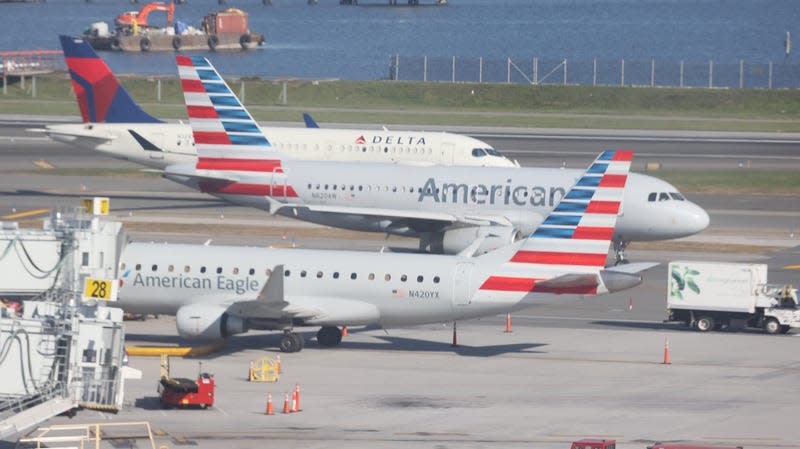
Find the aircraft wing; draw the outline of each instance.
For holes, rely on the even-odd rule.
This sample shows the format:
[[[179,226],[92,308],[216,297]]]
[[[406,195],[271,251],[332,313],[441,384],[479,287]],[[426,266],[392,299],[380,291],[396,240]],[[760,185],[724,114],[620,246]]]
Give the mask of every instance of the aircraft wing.
[[[54,136],[85,139],[91,140],[100,143],[109,142],[118,138],[116,135],[102,134],[77,131],[71,131],[55,129],[46,126],[44,129],[30,129],[27,131],[38,132],[42,132],[53,138]]]
[[[466,226],[488,226],[493,225],[512,226],[510,220],[503,216],[490,216],[458,215],[447,213],[416,211],[404,211],[393,209],[323,205],[312,205],[284,203],[268,198],[270,202],[270,213],[277,213],[280,209],[287,208],[303,209],[307,211],[347,215],[361,215],[387,219],[397,223],[397,226],[407,225],[412,226],[414,221],[436,222],[443,225]]]
[[[376,306],[365,302],[330,296],[295,296],[287,298],[284,291],[284,265],[276,265],[268,281],[259,293],[255,300],[241,301],[230,304],[227,313],[244,318],[259,319],[275,319],[284,318],[303,319],[306,323],[318,325],[327,324],[364,324],[377,321],[380,315]]]

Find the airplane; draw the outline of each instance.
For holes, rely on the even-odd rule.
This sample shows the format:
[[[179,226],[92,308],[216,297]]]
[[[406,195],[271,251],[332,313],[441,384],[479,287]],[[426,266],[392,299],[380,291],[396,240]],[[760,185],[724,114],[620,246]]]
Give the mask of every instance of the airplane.
[[[130,96],[107,65],[84,39],[61,35],[60,39],[83,121],[81,124],[57,124],[45,126],[44,132],[53,140],[81,148],[90,149],[157,169],[162,169],[169,165],[195,161],[197,156],[191,128],[183,123],[166,123],[146,113]],[[379,162],[418,165],[446,164],[453,165],[512,167],[519,165],[505,157],[486,143],[471,137],[443,132],[330,129],[313,129],[306,118],[307,128],[268,127],[274,147],[298,159],[307,160],[334,160],[356,162]]]
[[[581,174],[580,170],[516,167],[512,168],[437,166],[409,168],[390,164],[301,161],[287,156],[271,143],[271,134],[262,131],[211,64],[203,57],[178,56],[177,60],[188,113],[199,155],[196,163],[171,165],[164,170],[164,177],[236,204],[259,208],[272,213],[334,227],[420,238],[420,250],[448,254],[458,254],[479,238],[483,242],[475,253],[480,254],[514,242],[533,231]],[[629,241],[663,240],[691,235],[706,229],[710,219],[703,209],[689,201],[668,183],[650,176],[632,173],[614,237],[617,260],[624,263],[624,251]]]
[[[179,244],[129,243],[122,251],[119,269],[121,274],[118,303],[126,312],[175,314],[178,333],[185,338],[220,339],[252,329],[284,331],[278,347],[285,352],[301,351],[305,342],[293,329],[302,326],[321,326],[316,336],[320,346],[335,346],[341,342],[341,325],[378,325],[389,327],[453,321],[506,313],[543,302],[560,300],[564,295],[594,296],[628,289],[642,283],[641,272],[659,264],[641,263],[605,268],[611,240],[626,185],[634,152],[626,150],[603,151],[533,233],[523,240],[478,257],[405,253],[291,249]]]

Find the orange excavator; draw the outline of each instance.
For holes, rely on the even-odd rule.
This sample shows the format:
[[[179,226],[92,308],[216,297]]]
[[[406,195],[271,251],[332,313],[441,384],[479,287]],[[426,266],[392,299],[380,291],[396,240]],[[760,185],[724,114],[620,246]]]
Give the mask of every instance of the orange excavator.
[[[151,12],[158,11],[162,11],[167,13],[167,26],[169,27],[173,25],[175,5],[173,2],[167,5],[163,2],[152,2],[145,5],[138,11],[131,11],[123,13],[116,17],[115,23],[118,28],[123,28],[132,27],[135,21],[138,27],[149,27],[148,17]]]

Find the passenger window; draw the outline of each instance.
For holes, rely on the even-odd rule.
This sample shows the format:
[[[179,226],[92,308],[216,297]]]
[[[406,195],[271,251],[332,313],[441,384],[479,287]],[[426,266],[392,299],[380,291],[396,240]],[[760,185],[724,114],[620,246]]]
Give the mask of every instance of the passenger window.
[[[207,267],[203,266],[200,269],[200,273],[204,273],[206,272],[206,268]]]
[[[184,272],[187,273],[191,272],[190,271],[190,266],[186,265],[184,268]]]
[[[438,284],[440,280],[439,276],[435,276],[433,279],[433,282],[436,284]]]
[[[285,277],[289,277],[291,273],[290,270],[285,270],[284,275]]]
[[[125,270],[126,266],[126,264],[125,263],[121,263],[120,266],[120,270]]]
[[[217,267],[216,272],[217,274],[221,274],[223,270],[222,267]]]
[[[402,277],[400,278],[402,282],[406,282],[407,280],[407,276],[404,274],[400,276]]]
[[[301,278],[305,278],[307,274],[306,270],[302,270],[300,273]]]
[[[248,272],[249,275],[254,275],[255,271],[255,269],[254,268],[250,268]]]
[[[374,273],[369,273],[368,278],[370,281],[374,280],[375,276]]]
[[[267,268],[265,271],[266,276],[268,276],[268,277],[272,275],[272,269]]]
[[[174,267],[173,265],[169,265],[168,268],[168,272],[172,272],[174,271]]]
[[[332,190],[337,190],[337,188],[338,186],[334,184],[332,187]]]
[[[234,267],[233,269],[233,273],[234,275],[238,275],[239,271],[238,267]]]
[[[390,281],[391,279],[391,275],[387,273],[384,277],[385,281]]]
[[[340,278],[339,277],[339,272],[334,272],[333,274],[333,278],[336,279]]]
[[[318,271],[316,275],[317,278],[321,278],[323,277],[323,273],[322,271]]]
[[[422,275],[419,275],[417,278],[417,282],[419,283],[423,282],[423,278],[424,279]]]
[[[312,187],[312,184],[309,183],[307,187],[308,187],[309,191]]]
[[[152,268],[151,266],[153,272],[157,271],[158,267],[155,263],[153,266],[152,264]]]
[[[357,274],[355,273],[351,273],[351,277],[350,275],[351,280],[353,280],[357,279]]]

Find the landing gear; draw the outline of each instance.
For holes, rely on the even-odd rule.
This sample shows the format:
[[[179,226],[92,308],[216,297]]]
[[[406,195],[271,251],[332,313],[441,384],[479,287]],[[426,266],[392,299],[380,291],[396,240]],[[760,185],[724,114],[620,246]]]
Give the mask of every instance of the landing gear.
[[[629,263],[624,254],[629,242],[620,240],[614,240],[615,265],[621,265]]]
[[[334,326],[324,326],[317,332],[317,340],[320,345],[326,347],[332,347],[338,345],[342,339],[342,335],[341,331],[338,327]]]
[[[303,338],[299,335],[293,332],[289,331],[285,331],[283,336],[281,338],[279,345],[281,351],[287,353],[299,352],[303,349],[304,343]]]

